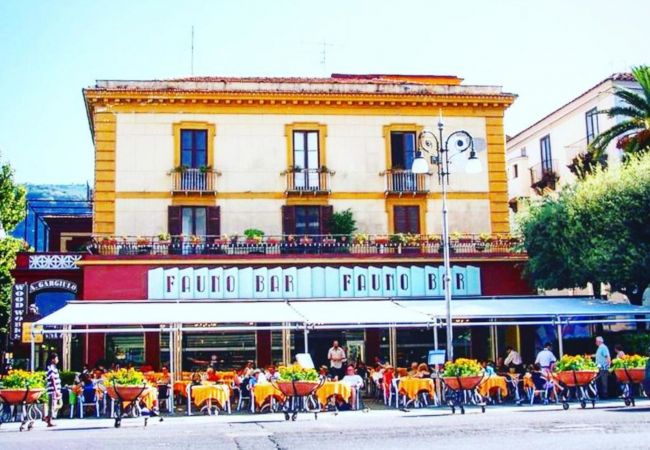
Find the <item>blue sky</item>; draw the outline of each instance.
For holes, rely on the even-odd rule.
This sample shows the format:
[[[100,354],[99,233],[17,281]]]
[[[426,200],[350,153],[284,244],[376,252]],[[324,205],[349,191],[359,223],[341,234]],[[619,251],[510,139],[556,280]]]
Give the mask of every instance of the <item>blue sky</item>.
[[[334,72],[456,74],[471,84],[498,84],[520,96],[506,116],[506,132],[513,134],[617,70],[626,71],[631,65],[649,63],[647,24],[650,18],[650,4],[645,0],[589,0],[528,2],[509,0],[402,1],[358,0],[302,1],[275,0],[259,1],[158,0],[64,1],[1,0],[0,9],[0,158],[11,161],[20,182],[53,183],[84,182],[93,178],[93,150],[80,89],[93,84],[95,79],[143,79],[177,77],[190,75],[190,32],[195,26],[195,75],[265,75],[320,76]],[[322,65],[322,40],[328,41],[326,65]]]

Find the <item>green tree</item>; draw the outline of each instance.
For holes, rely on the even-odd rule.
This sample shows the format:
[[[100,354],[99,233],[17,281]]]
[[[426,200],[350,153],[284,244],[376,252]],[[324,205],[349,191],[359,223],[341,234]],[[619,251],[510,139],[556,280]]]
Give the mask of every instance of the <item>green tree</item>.
[[[10,233],[25,216],[26,212],[26,193],[24,188],[15,184],[13,170],[8,163],[0,164],[0,221],[6,233]],[[11,295],[11,289],[13,282],[10,272],[15,266],[15,258],[17,253],[23,246],[23,241],[8,236],[0,241],[0,335],[6,334],[8,330]],[[2,338],[0,342],[4,343],[6,339]]]
[[[353,212],[349,208],[345,210],[340,212],[336,212],[332,214],[328,222],[328,226],[332,235],[341,235],[349,237],[357,230],[356,224],[356,220],[354,219]]]
[[[613,94],[622,101],[621,105],[613,107],[602,112],[612,118],[622,116],[623,120],[597,136],[590,145],[595,160],[601,160],[609,143],[615,139],[620,138],[618,146],[624,151],[625,156],[646,151],[650,146],[650,67],[643,65],[632,69],[632,74],[642,89],[641,93],[626,89],[617,88]]]
[[[597,288],[601,282],[609,283],[613,289],[625,293],[633,304],[641,304],[644,290],[650,285],[650,229],[647,225],[650,214],[650,153],[630,157],[627,163],[615,166],[607,170],[600,168],[575,185],[564,188],[557,197],[547,197],[540,202],[532,205],[518,218],[524,239],[524,246],[529,256],[527,271],[536,287],[546,289],[584,287],[589,281]]]

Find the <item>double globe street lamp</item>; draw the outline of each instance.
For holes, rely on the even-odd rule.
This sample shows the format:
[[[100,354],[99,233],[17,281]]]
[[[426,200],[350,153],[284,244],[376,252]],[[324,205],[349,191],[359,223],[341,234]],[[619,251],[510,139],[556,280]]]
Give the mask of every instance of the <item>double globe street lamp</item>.
[[[453,330],[451,306],[452,294],[452,282],[450,262],[450,250],[447,199],[447,186],[449,182],[449,171],[452,157],[469,152],[468,159],[465,165],[466,174],[476,174],[482,171],[481,163],[476,154],[474,139],[468,132],[462,130],[453,132],[444,140],[443,133],[444,126],[441,114],[438,123],[438,138],[432,131],[422,131],[418,137],[418,146],[412,166],[412,174],[424,174],[429,173],[429,162],[436,167],[439,182],[441,186],[442,200],[442,227],[444,274],[443,285],[445,298],[446,316],[446,339],[447,359],[453,362]],[[429,155],[429,161],[423,156],[424,152]]]

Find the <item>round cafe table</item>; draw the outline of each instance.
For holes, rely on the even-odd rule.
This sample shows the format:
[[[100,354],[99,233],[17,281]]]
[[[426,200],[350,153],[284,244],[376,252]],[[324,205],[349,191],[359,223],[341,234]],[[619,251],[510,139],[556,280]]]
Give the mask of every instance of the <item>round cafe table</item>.
[[[326,405],[330,397],[334,395],[341,398],[344,402],[349,403],[352,393],[350,386],[346,384],[339,381],[326,381],[316,392],[316,396],[319,402],[322,406]]]
[[[270,383],[259,383],[253,386],[253,390],[254,402],[259,410],[270,398],[274,398],[279,402],[283,402],[285,398],[284,394],[278,389]]]
[[[417,397],[420,392],[426,392],[430,398],[434,398],[434,384],[432,379],[428,378],[421,378],[408,377],[399,379],[398,388],[399,395],[404,395],[411,401],[417,400]]]
[[[507,382],[506,378],[501,376],[496,375],[492,375],[482,381],[478,388],[480,395],[484,397],[488,397],[491,391],[495,389],[500,393],[501,398],[504,398],[508,396]]]
[[[202,384],[204,385],[188,386],[193,401],[196,407],[200,407],[207,402],[207,404],[202,407],[208,407],[208,413],[212,405],[212,401],[215,400],[218,406],[230,413],[230,391],[229,387],[223,384]],[[191,415],[191,403],[188,397],[188,415]]]

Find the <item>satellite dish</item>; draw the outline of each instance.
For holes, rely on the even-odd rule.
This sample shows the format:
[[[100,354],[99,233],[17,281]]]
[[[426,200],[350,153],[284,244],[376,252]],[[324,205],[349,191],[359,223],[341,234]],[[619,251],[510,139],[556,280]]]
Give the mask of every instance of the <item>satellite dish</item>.
[[[472,138],[467,132],[463,131],[458,131],[453,133],[448,137],[447,142],[447,147],[448,151],[453,152],[463,152],[467,150],[471,147],[472,143]]]

